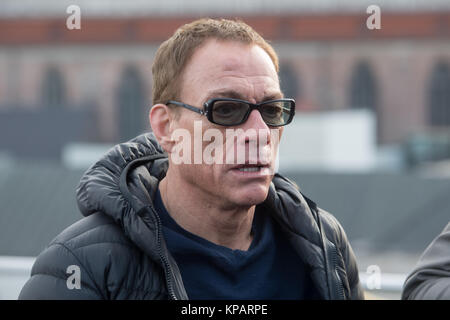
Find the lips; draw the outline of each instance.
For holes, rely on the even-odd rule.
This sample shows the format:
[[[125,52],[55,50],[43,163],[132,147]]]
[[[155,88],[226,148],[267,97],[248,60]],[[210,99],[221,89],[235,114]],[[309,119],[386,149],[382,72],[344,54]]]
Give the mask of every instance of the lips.
[[[257,172],[261,170],[261,167],[243,167],[236,169],[242,172]]]
[[[249,161],[243,164],[240,164],[233,167],[230,169],[239,169],[254,168],[258,168],[269,167],[270,165],[269,163],[257,162],[253,162]]]
[[[232,167],[231,170],[234,172],[246,175],[259,175],[264,173],[265,174],[267,173],[270,167],[270,164],[260,163],[253,164],[249,163],[245,163],[247,164],[243,164]]]

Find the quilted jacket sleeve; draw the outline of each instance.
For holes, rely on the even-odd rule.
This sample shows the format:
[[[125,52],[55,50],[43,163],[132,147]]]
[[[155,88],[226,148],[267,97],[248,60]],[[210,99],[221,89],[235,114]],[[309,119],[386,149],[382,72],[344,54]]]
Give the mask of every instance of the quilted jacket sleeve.
[[[408,277],[405,283],[402,294],[402,299],[415,300],[423,299],[427,300],[446,299],[450,299],[450,222],[440,235],[432,241],[422,255],[416,267]]]
[[[84,267],[71,251],[71,250],[62,244],[57,243],[53,243],[38,256],[32,268],[30,278],[22,289],[18,300],[91,300],[102,299],[92,282],[88,273]]]

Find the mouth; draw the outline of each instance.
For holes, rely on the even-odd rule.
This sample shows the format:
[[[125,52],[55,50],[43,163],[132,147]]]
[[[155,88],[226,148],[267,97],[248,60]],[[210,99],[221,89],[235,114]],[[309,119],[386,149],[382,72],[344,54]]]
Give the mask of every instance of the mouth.
[[[256,172],[261,171],[261,169],[262,167],[257,166],[255,167],[244,167],[238,168],[236,169],[242,172]]]
[[[236,166],[232,168],[232,171],[240,173],[249,175],[253,174],[260,175],[264,173],[267,173],[271,165],[267,164],[241,164],[243,165]]]

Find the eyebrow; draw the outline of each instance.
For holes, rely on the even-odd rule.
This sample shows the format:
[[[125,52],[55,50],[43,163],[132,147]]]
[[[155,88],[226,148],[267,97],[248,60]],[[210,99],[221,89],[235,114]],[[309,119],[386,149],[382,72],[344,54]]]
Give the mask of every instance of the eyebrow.
[[[219,97],[217,98],[231,98],[235,99],[246,100],[246,97],[239,92],[234,90],[219,90],[217,91],[213,91],[209,94],[208,95],[206,100]],[[283,94],[281,92],[277,92],[277,93],[270,94],[265,96],[264,97],[261,102],[266,101],[274,100],[283,98]]]

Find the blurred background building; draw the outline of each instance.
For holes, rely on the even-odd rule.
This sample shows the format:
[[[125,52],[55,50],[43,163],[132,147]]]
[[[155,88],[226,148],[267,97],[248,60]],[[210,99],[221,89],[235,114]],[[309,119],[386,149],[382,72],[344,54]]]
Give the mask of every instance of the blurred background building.
[[[253,27],[272,43],[280,58],[280,79],[284,94],[297,100],[297,117],[287,129],[280,150],[280,170],[294,179],[304,192],[341,221],[356,252],[362,274],[371,265],[378,265],[385,274],[400,274],[400,279],[411,270],[419,255],[448,222],[450,215],[450,51],[450,2],[446,0],[411,1],[303,0],[269,1],[265,0],[216,2],[205,0],[127,1],[89,0],[1,0],[0,5],[0,257],[0,279],[12,279],[9,272],[29,271],[27,262],[14,257],[35,257],[61,230],[80,218],[75,199],[75,188],[84,170],[111,146],[149,130],[147,113],[151,105],[151,66],[157,47],[181,25],[200,17],[239,18]],[[70,5],[78,5],[81,10],[81,29],[68,30],[65,22],[72,13],[65,12]],[[371,14],[365,11],[373,4],[381,8],[381,29],[369,30],[365,23]],[[2,297],[13,297],[16,291],[11,290]],[[12,268],[15,260],[22,267]]]

